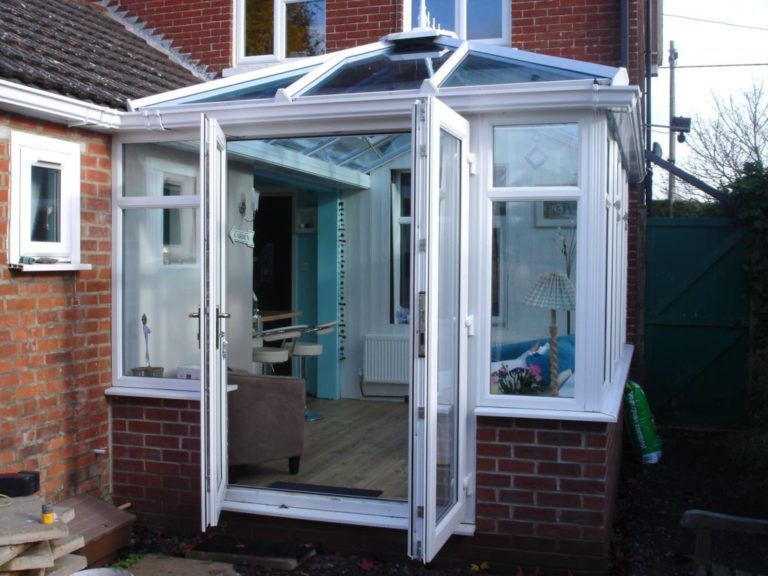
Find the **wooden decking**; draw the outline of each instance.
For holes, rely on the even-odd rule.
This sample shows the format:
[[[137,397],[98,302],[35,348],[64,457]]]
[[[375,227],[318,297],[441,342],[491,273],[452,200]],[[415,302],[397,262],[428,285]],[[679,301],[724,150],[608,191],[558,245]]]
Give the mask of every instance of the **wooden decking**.
[[[239,486],[269,487],[273,482],[280,481],[347,488],[381,490],[379,498],[406,500],[408,491],[408,404],[359,400],[332,400],[308,399],[309,410],[323,413],[325,419],[305,423],[305,439],[299,474],[289,475],[287,459],[265,463],[248,471],[236,481]]]

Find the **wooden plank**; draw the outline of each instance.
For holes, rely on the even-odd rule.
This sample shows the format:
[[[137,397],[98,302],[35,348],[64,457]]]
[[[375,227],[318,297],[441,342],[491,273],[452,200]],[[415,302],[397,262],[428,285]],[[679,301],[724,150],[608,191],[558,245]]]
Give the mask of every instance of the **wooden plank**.
[[[42,541],[31,546],[24,552],[0,567],[0,575],[11,572],[52,567],[54,564],[54,560],[51,547],[48,541]]]
[[[0,546],[0,566],[8,562],[17,556],[22,553],[32,545],[32,543],[26,543],[24,544],[20,544],[4,546]]]
[[[70,576],[75,573],[86,568],[88,563],[84,556],[70,554],[62,557],[56,560],[53,567],[45,570],[45,576]]]
[[[716,530],[745,533],[750,533],[764,535],[768,535],[768,520],[722,514],[708,511],[692,509],[684,512],[681,521],[681,525],[686,528]]]
[[[78,550],[85,546],[84,536],[77,534],[71,534],[70,536],[63,538],[51,541],[51,547],[54,560]]]

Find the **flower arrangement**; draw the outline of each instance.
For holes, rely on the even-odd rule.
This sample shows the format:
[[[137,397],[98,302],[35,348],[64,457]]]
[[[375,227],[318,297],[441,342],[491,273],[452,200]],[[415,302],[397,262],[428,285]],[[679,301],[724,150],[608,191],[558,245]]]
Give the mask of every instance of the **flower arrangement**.
[[[546,389],[546,385],[542,385],[541,368],[537,365],[532,365],[525,368],[521,367],[517,367],[509,369],[507,364],[501,364],[498,370],[491,373],[491,383],[497,385],[499,392],[504,394],[535,395],[540,393]]]

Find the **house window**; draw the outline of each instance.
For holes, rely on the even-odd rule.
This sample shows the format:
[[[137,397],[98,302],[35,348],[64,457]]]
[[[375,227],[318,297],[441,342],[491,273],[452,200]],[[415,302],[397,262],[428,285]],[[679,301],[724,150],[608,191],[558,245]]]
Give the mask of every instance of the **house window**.
[[[410,284],[411,256],[410,252],[411,218],[411,173],[407,171],[397,171],[392,173],[392,200],[391,223],[392,232],[391,261],[391,284],[392,288],[391,323],[396,324],[410,324]]]
[[[37,262],[48,263],[80,263],[80,147],[78,143],[61,140],[28,133],[13,131],[11,135],[11,218],[9,247],[10,253],[9,261],[12,265]]]
[[[508,44],[510,36],[510,24],[511,16],[509,0],[426,0],[426,8],[430,18],[430,23],[441,29],[454,31],[461,38],[471,40],[482,40],[502,44]],[[419,25],[419,0],[410,0],[410,24],[413,29]]]
[[[246,61],[304,57],[325,54],[326,31],[325,27],[326,7],[325,0],[237,0],[236,25],[238,61]]]

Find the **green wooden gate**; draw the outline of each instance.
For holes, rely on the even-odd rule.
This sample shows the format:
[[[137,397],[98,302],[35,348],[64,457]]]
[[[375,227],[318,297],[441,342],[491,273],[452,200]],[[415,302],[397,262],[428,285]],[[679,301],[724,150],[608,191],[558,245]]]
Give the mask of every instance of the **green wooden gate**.
[[[748,306],[744,291],[743,257],[744,253],[743,231],[728,219],[682,219],[650,218],[647,223],[646,292],[645,390],[657,419],[666,423],[737,424],[744,415],[748,373]]]

